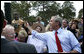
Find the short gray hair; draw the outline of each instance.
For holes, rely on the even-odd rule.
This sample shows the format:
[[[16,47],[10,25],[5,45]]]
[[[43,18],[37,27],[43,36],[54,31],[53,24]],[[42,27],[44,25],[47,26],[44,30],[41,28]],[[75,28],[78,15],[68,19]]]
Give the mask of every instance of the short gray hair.
[[[14,27],[12,25],[8,24],[7,24],[4,29],[11,30],[9,29],[14,29]]]
[[[53,16],[50,18],[52,18],[56,21],[54,22],[59,22],[60,28],[62,24],[62,18],[58,15],[57,16]]]
[[[12,25],[8,24],[7,24],[3,30],[2,33],[2,35],[6,35],[10,33],[11,32],[7,32],[12,30],[13,31],[14,31],[14,27]]]

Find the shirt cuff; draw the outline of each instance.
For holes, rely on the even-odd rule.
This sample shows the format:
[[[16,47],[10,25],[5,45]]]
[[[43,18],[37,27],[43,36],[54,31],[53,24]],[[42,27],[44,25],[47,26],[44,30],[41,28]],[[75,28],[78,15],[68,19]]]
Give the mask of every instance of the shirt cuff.
[[[80,54],[81,52],[81,46],[79,45],[72,50],[77,50]]]
[[[31,34],[34,35],[38,32],[34,30],[32,30]]]

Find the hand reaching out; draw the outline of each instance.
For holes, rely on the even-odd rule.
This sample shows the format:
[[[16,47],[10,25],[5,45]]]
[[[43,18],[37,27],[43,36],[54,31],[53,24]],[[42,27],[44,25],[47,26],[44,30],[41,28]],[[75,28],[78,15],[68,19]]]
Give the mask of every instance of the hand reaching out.
[[[25,27],[28,27],[29,25],[28,21],[27,23],[26,21],[24,24]]]
[[[31,28],[28,22],[25,22],[24,25],[26,27],[30,30],[31,33],[33,29]]]

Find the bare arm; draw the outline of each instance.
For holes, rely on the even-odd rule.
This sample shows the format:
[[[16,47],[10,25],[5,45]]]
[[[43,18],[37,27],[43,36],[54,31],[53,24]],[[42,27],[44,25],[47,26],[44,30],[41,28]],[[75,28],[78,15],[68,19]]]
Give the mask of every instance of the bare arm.
[[[79,52],[75,50],[71,50],[73,51],[70,51],[70,53],[79,53]]]

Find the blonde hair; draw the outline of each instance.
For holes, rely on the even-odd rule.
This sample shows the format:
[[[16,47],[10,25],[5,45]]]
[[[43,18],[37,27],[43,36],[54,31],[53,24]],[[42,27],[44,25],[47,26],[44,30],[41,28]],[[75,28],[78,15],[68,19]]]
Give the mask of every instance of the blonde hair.
[[[27,37],[27,33],[23,28],[19,31],[18,36],[19,37]]]

